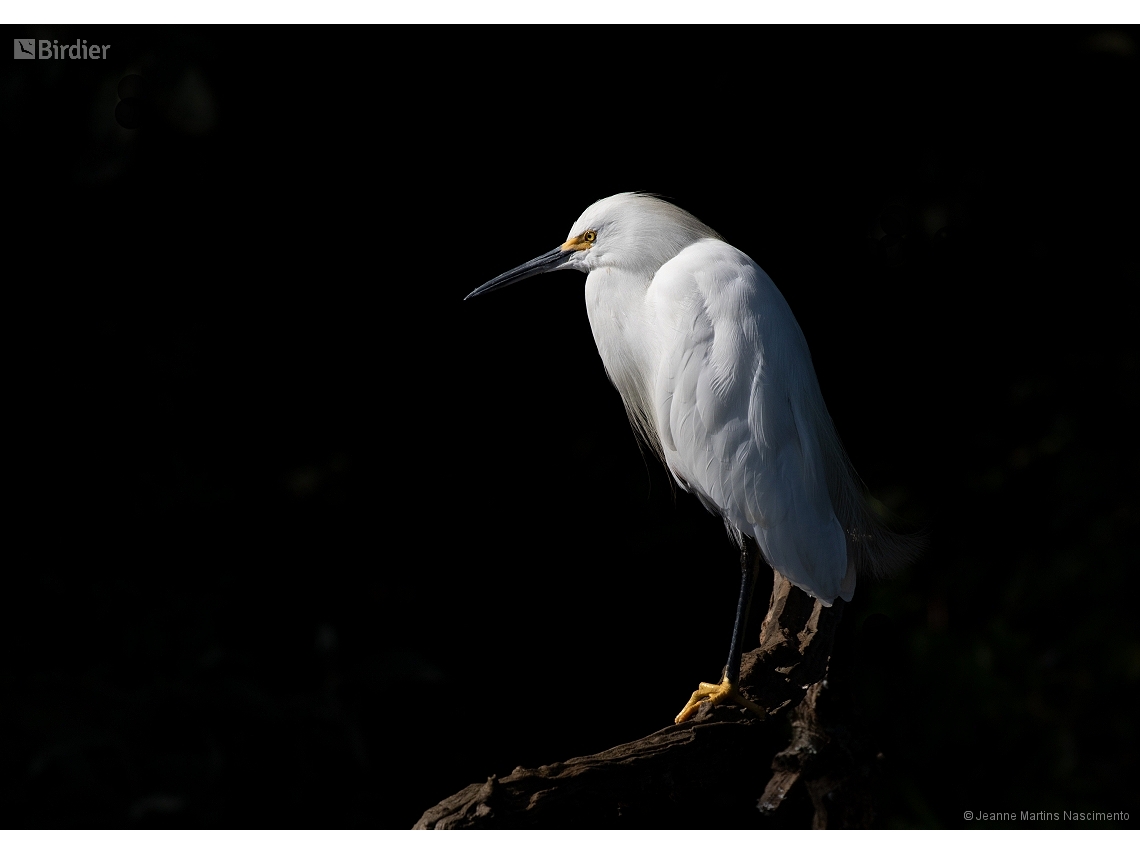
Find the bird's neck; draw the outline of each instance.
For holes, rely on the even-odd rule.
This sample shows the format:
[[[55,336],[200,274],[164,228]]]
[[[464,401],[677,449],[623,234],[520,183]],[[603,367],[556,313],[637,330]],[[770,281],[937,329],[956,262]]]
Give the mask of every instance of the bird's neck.
[[[653,367],[659,364],[660,354],[655,352],[657,337],[652,334],[652,310],[646,299],[649,282],[629,273],[609,268],[602,268],[591,272],[586,281],[585,293],[588,316],[597,348],[608,375],[620,394],[631,419],[652,446],[658,444],[652,401]]]

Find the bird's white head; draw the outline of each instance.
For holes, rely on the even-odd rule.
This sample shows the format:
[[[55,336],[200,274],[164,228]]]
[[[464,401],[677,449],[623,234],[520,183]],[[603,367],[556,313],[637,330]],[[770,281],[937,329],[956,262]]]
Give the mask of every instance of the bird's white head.
[[[686,211],[656,196],[639,193],[622,193],[598,201],[587,208],[575,223],[561,249],[574,251],[570,267],[588,272],[601,267],[613,267],[629,272],[645,272],[649,279],[664,264],[696,241],[706,238],[720,238],[717,233]]]
[[[640,193],[622,193],[596,201],[585,210],[571,228],[567,239],[558,247],[489,281],[471,293],[467,299],[551,270],[570,269],[588,272],[604,267],[610,267],[643,277],[647,285],[658,269],[688,246],[704,238],[720,238],[717,233],[686,211],[656,196]]]

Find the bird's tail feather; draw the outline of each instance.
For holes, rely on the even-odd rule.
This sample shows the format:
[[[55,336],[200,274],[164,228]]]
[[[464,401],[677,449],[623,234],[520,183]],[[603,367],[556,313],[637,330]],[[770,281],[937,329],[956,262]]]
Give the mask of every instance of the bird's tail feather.
[[[844,449],[829,415],[824,411],[821,423],[830,428],[821,432],[821,442],[826,445],[824,459],[829,461],[828,488],[836,515],[845,531],[848,547],[848,559],[859,576],[883,577],[891,574],[914,562],[925,548],[926,538],[925,533],[905,534],[894,531],[871,503],[866,486],[858,475]]]

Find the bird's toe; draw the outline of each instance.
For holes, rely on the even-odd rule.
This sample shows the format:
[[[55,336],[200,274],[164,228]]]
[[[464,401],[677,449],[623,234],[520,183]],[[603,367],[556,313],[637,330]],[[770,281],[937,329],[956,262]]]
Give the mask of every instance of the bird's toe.
[[[714,706],[728,702],[749,709],[761,719],[766,718],[766,711],[761,707],[743,696],[733,682],[726,679],[717,684],[702,682],[679,714],[675,717],[675,723],[679,724],[691,718],[697,711],[702,704],[708,703]]]

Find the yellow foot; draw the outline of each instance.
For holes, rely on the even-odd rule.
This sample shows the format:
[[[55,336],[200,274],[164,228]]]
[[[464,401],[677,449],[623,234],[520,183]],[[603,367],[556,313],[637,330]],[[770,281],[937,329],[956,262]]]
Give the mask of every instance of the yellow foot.
[[[675,723],[679,724],[687,720],[694,715],[700,705],[704,703],[709,703],[713,706],[728,702],[744,707],[752,711],[761,719],[766,718],[766,711],[756,704],[743,697],[739,692],[734,684],[725,679],[718,684],[700,683],[698,690],[694,692],[682,711],[676,716]]]

